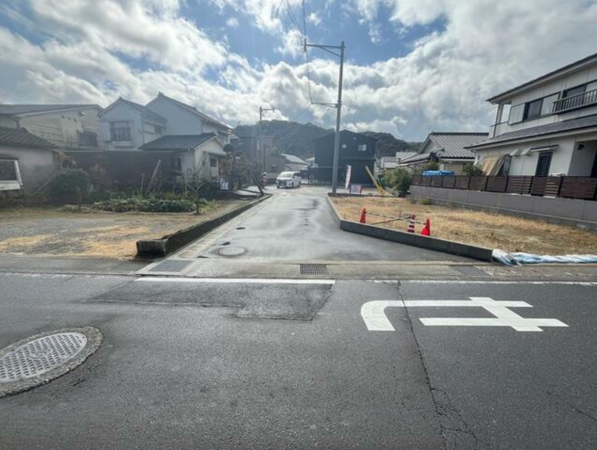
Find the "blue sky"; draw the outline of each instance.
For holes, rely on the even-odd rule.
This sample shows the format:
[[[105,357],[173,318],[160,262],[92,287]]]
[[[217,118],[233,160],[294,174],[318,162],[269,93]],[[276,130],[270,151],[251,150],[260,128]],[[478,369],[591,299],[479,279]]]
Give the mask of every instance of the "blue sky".
[[[334,122],[334,110],[310,105],[309,88],[315,101],[335,101],[338,68],[336,59],[316,50],[310,51],[311,64],[307,67],[300,45],[300,35],[288,12],[286,2],[302,26],[302,0],[29,0],[3,0],[0,4],[0,103],[49,103],[82,102],[106,106],[120,96],[142,103],[150,101],[159,90],[233,125],[256,122],[260,105],[277,107],[267,118],[308,121],[330,128]],[[409,140],[422,140],[431,131],[486,131],[493,120],[494,110],[485,98],[597,51],[597,46],[591,38],[597,18],[597,0],[500,0],[359,0],[305,0],[309,42],[337,44],[343,39],[346,44],[343,126],[354,131],[384,131]]]

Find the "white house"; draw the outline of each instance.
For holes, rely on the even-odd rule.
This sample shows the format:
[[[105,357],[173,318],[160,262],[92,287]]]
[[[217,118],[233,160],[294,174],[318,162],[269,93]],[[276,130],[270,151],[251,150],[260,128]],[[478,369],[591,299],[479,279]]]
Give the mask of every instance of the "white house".
[[[100,113],[100,134],[106,150],[138,150],[141,146],[158,138],[165,134],[167,120],[147,107],[125,99],[119,98]]]
[[[198,135],[208,133],[214,133],[224,145],[229,143],[232,131],[231,127],[199,111],[194,107],[186,104],[167,96],[160,92],[157,97],[148,103],[146,107],[157,114],[167,119],[165,135],[185,135],[189,134]]]
[[[107,107],[100,115],[100,134],[106,150],[140,150],[142,146],[163,136],[197,136],[213,132],[224,145],[230,142],[231,128],[199,111],[195,108],[178,101],[159,92],[157,97],[144,106],[126,99],[120,98]]]
[[[49,142],[58,149],[77,150],[98,150],[98,134],[100,106],[91,104],[33,105],[15,105],[1,104],[0,109],[0,127],[22,129]]]
[[[475,162],[475,154],[466,148],[471,145],[483,140],[487,138],[488,133],[470,132],[431,132],[421,146],[418,152],[413,156],[401,159],[399,163],[400,166],[411,168],[415,172],[420,172],[427,163],[433,160],[439,162],[439,169],[452,171],[457,175],[462,174],[464,164]]]
[[[300,158],[294,155],[288,154],[281,154],[285,159],[285,170],[292,171],[303,171],[307,170],[309,166],[307,162]]]
[[[166,135],[141,146],[140,150],[149,152],[154,151],[170,153],[170,160],[172,168],[175,174],[186,177],[188,179],[192,178],[213,179],[219,179],[220,162],[222,158],[227,156],[223,149],[223,144],[216,135],[215,133],[205,133],[198,135]]]
[[[477,161],[483,168],[486,175],[526,175],[544,177],[550,175],[561,175],[597,177],[597,53],[535,79],[488,99],[491,104],[498,105],[495,123],[490,130],[489,138],[468,147],[477,154]]]

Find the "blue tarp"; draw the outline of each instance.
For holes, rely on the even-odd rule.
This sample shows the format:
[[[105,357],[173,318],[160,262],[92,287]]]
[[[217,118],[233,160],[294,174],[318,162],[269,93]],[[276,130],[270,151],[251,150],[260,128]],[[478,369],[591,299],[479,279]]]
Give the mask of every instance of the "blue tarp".
[[[440,170],[427,170],[422,173],[423,176],[450,176],[454,175],[454,171]]]
[[[492,254],[494,259],[507,265],[535,264],[552,263],[597,263],[597,255],[575,255],[577,254],[556,256],[548,255],[538,255],[519,252],[507,253],[499,249],[495,249]]]

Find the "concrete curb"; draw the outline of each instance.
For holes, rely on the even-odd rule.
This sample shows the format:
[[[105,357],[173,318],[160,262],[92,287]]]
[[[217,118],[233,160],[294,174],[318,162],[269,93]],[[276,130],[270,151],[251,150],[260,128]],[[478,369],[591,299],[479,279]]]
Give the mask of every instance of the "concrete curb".
[[[141,240],[136,243],[138,257],[151,258],[163,257],[177,250],[187,244],[195,240],[224,223],[246,211],[261,202],[271,197],[271,194],[266,194],[265,196],[217,217],[213,219],[176,232],[161,239],[153,240]]]
[[[457,242],[400,231],[387,229],[370,225],[344,220],[328,195],[328,201],[331,207],[337,223],[342,230],[372,237],[428,249],[489,262],[492,262],[492,250],[486,248],[474,246]]]

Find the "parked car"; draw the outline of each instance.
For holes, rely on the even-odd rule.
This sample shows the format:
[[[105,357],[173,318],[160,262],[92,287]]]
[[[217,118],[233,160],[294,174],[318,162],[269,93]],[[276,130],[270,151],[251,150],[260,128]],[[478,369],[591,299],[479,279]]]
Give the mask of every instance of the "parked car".
[[[276,188],[287,187],[285,188],[292,187],[300,187],[301,181],[301,177],[299,172],[282,172],[276,179]]]

